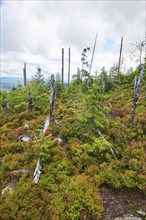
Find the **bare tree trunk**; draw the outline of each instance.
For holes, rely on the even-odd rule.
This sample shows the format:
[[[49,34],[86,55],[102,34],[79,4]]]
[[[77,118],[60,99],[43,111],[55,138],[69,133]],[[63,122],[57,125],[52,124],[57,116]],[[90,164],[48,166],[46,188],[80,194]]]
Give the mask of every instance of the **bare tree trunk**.
[[[55,83],[54,74],[52,74],[51,77],[50,92],[50,121],[54,121],[55,119],[55,104],[56,94]]]
[[[68,66],[68,86],[70,82],[70,47],[69,49],[69,53]]]
[[[62,48],[62,72],[61,70],[62,74],[62,89],[64,86],[64,48]]]
[[[123,37],[121,37],[121,42],[120,51],[119,58],[118,71],[119,79],[121,76],[120,72],[121,58],[122,53],[123,41]]]
[[[134,79],[134,96],[132,109],[130,117],[130,124],[132,124],[134,120],[136,108],[137,103],[139,98],[140,90],[141,82],[144,72],[144,65],[141,69],[138,79],[137,78],[136,76]]]
[[[31,91],[29,91],[28,94],[28,101],[27,110],[25,111],[29,112],[32,112],[34,108],[34,103]]]
[[[24,63],[23,73],[24,81],[24,86],[26,86],[26,63]]]
[[[104,72],[102,72],[102,93],[103,97],[105,93],[105,81]],[[104,99],[103,98],[101,102],[103,109],[104,107]]]
[[[94,56],[96,45],[98,33],[98,29],[95,37],[95,40],[93,50],[91,61],[89,72],[89,76],[91,73],[91,71],[93,62]]]
[[[3,114],[7,114],[5,113],[9,112],[9,108],[10,110],[7,100],[3,100],[2,103],[2,110]]]
[[[38,157],[38,158],[36,167],[34,173],[33,177],[33,181],[36,185],[38,183],[40,176],[42,167],[40,162],[41,156]]]

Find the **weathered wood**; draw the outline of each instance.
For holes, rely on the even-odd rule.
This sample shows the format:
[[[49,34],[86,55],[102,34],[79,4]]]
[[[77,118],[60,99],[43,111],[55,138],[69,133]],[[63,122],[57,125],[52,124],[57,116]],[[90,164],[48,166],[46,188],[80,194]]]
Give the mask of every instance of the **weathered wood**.
[[[139,97],[140,91],[141,81],[144,74],[144,66],[142,66],[138,79],[135,77],[134,80],[134,97],[133,102],[132,109],[130,117],[130,124],[132,124],[134,120],[136,108]]]
[[[50,88],[50,121],[54,121],[55,119],[55,104],[56,94],[55,83],[54,74],[51,75]]]
[[[69,55],[68,60],[68,86],[70,83],[70,49],[69,47],[69,52],[68,57]]]
[[[97,33],[96,33],[94,45],[92,55],[90,67],[89,72],[89,76],[91,73],[91,71],[93,62],[94,56],[96,45],[98,33],[98,29],[97,28]]]
[[[11,171],[5,172],[3,172],[4,175],[8,175],[20,173],[21,174],[25,174],[29,172],[30,171],[25,169],[22,169],[18,170]]]
[[[38,183],[40,176],[42,167],[40,162],[41,158],[41,156],[38,157],[38,158],[36,167],[34,173],[33,177],[33,181],[36,185]]]
[[[29,112],[32,112],[34,108],[34,102],[31,91],[29,91],[28,94],[28,101],[27,110],[25,111]]]
[[[102,80],[102,94],[104,97],[105,91],[105,80],[104,71],[102,71],[102,76],[101,74]],[[102,99],[101,104],[104,109],[104,99]]]
[[[123,41],[123,37],[121,37],[121,41],[120,50],[119,58],[118,69],[118,73],[120,79],[121,76],[120,72],[121,60],[122,53]]]
[[[26,76],[26,63],[24,63],[23,73],[24,81],[24,86],[26,86],[26,79],[27,81]]]
[[[64,86],[64,48],[62,48],[62,70],[61,68],[62,76],[62,89]]]
[[[117,158],[114,152],[114,151],[110,145],[109,148],[115,160],[117,160]],[[102,137],[105,142],[109,144],[107,140],[106,140],[99,130],[96,130],[101,137]]]
[[[8,101],[7,100],[3,100],[2,103],[2,113],[4,114],[10,111],[8,110],[10,109],[8,103]]]
[[[50,118],[48,117],[47,116],[45,123],[43,131],[43,133],[44,135],[46,131],[49,126],[50,122]]]

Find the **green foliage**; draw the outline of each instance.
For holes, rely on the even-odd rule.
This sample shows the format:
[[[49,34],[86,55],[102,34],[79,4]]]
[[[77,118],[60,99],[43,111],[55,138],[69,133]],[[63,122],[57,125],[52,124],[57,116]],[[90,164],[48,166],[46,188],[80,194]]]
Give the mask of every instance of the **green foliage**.
[[[36,83],[39,84],[43,84],[44,82],[44,77],[42,73],[41,75],[42,70],[38,65],[37,70],[37,71],[33,78]]]
[[[11,194],[9,189],[8,192],[0,197],[0,219],[11,219],[15,220],[28,219],[78,219],[98,219],[101,217],[103,210],[101,199],[97,187],[101,185],[108,186],[115,188],[134,188],[146,194],[146,181],[145,170],[146,158],[145,151],[146,147],[145,98],[145,86],[143,80],[135,119],[133,124],[128,127],[127,124],[131,110],[133,95],[133,78],[139,72],[133,71],[124,76],[121,75],[121,81],[116,80],[116,75],[114,82],[115,88],[112,87],[113,83],[103,68],[107,88],[104,97],[104,109],[101,104],[103,97],[101,93],[101,77],[92,77],[90,83],[83,80],[82,86],[75,81],[71,82],[67,88],[61,89],[59,79],[56,85],[58,93],[55,108],[55,114],[56,120],[60,122],[57,126],[56,122],[51,122],[44,137],[43,128],[45,120],[49,115],[49,89],[47,85],[32,80],[26,87],[19,88],[8,93],[1,93],[1,100],[7,99],[10,107],[10,113],[0,115],[1,136],[0,157],[0,172],[1,190],[8,186],[12,186],[13,190]],[[42,171],[37,185],[33,185],[33,175],[39,154],[41,157]],[[30,89],[34,99],[34,111],[30,113],[26,112],[27,98],[27,94]],[[19,136],[23,134],[37,135],[37,139],[26,142],[19,142]],[[110,150],[111,146],[118,159],[119,160],[115,160]],[[24,169],[28,170],[28,174],[23,174],[16,171]],[[25,123],[29,124],[29,130],[24,129]],[[61,143],[57,140],[59,138],[63,139]],[[97,131],[101,131],[103,138]]]

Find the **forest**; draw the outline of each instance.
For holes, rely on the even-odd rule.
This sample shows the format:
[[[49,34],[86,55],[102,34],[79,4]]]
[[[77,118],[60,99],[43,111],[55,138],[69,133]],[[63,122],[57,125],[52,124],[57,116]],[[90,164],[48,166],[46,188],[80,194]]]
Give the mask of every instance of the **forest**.
[[[118,192],[125,192],[128,212],[138,217],[132,219],[146,219],[146,213],[146,120],[146,59],[134,69],[131,69],[124,74],[114,69],[108,74],[105,68],[93,76],[89,74],[86,70],[82,71],[82,78],[79,72],[74,75],[70,83],[63,84],[59,74],[51,76],[48,82],[44,82],[40,67],[33,79],[25,84],[25,86],[20,85],[9,92],[1,92],[0,95],[2,106],[0,120],[0,133],[1,137],[0,150],[0,219],[5,220],[27,220],[32,219],[43,220],[112,220],[125,215],[117,210],[120,203],[112,202],[115,209],[113,214],[108,211],[108,207],[111,203],[105,199],[109,197],[107,192],[114,192],[114,196],[118,195]],[[137,200],[140,204],[134,205]],[[140,209],[139,214],[134,213]],[[140,196],[140,201],[136,195]]]

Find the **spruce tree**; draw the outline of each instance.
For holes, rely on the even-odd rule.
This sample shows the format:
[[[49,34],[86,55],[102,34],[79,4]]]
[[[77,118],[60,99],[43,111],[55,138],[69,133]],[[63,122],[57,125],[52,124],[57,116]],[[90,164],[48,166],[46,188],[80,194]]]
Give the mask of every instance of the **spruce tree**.
[[[44,83],[44,75],[40,72],[42,72],[42,70],[38,65],[37,70],[37,71],[35,75],[34,76],[34,80],[38,83]]]

